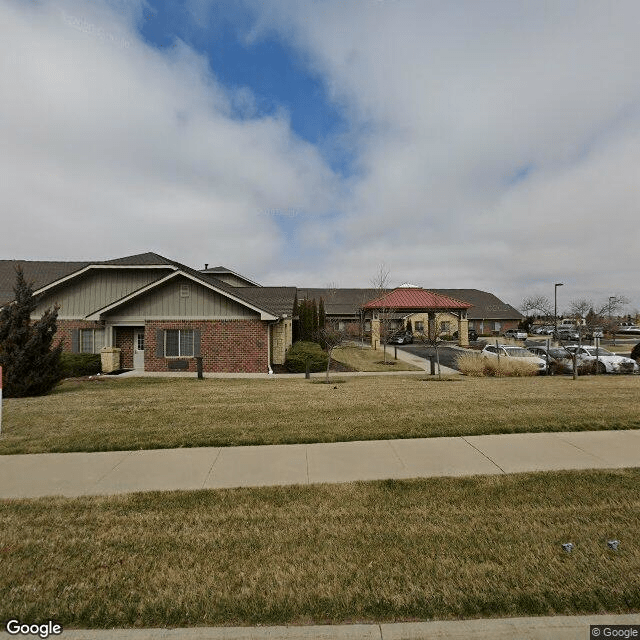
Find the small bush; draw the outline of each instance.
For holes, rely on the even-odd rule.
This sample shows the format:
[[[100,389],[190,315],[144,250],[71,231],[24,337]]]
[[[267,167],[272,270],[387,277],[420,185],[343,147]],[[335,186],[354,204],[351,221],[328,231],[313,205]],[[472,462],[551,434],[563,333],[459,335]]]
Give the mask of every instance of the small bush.
[[[62,376],[66,378],[73,377],[78,377],[90,375],[95,375],[101,372],[101,358],[100,354],[82,353],[62,353],[60,360],[61,362]]]
[[[523,377],[534,376],[538,374],[539,369],[536,363],[531,363],[521,360],[515,360],[508,358],[501,358],[499,367],[497,359],[487,359],[485,366],[486,375],[500,377]]]
[[[640,342],[636,344],[632,350],[631,355],[630,357],[640,363]]]
[[[484,366],[483,357],[477,353],[464,352],[457,356],[457,364],[460,371],[465,375],[476,377],[480,377],[484,376]]]
[[[498,358],[485,358],[481,354],[465,352],[459,355],[457,359],[458,367],[463,374],[473,377],[493,376],[496,377],[524,377],[537,375],[538,369],[537,364],[519,360],[515,360],[508,358],[501,358],[498,366]]]
[[[322,350],[321,346],[317,343],[300,341],[292,345],[287,352],[285,366],[290,373],[304,373],[307,369],[308,362],[310,372],[320,372],[326,370],[328,362],[328,354]]]

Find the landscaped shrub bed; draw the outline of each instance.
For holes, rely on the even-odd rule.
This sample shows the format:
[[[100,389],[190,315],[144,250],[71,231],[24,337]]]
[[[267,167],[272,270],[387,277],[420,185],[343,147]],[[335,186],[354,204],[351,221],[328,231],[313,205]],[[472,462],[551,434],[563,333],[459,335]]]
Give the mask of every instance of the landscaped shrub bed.
[[[465,375],[476,377],[488,376],[501,377],[512,377],[535,376],[538,372],[537,364],[520,361],[515,361],[508,358],[501,358],[499,364],[497,359],[488,359],[477,353],[472,353],[466,352],[459,355],[457,359],[459,370]]]
[[[61,363],[62,377],[66,378],[73,377],[78,377],[90,375],[95,375],[101,372],[101,358],[100,354],[82,353],[63,353],[61,356]]]
[[[287,369],[290,373],[303,373],[307,371],[307,365],[310,372],[320,372],[326,370],[328,361],[328,354],[324,351],[318,343],[301,341],[294,344],[288,349],[285,365]]]

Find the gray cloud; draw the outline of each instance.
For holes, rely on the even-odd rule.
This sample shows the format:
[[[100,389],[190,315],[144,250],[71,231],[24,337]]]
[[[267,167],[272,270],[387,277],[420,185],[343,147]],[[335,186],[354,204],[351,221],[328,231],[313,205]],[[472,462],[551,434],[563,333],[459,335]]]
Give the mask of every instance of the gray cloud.
[[[346,115],[350,129],[334,141],[355,155],[355,175],[341,181],[330,171],[317,148],[293,136],[286,114],[239,121],[232,116],[238,107],[251,119],[254,101],[250,91],[229,92],[220,86],[206,61],[182,42],[166,53],[147,47],[135,34],[144,3],[44,3],[44,10],[10,0],[0,5],[5,35],[0,43],[1,133],[5,146],[0,168],[7,181],[2,190],[3,224],[0,251],[4,257],[64,258],[109,257],[149,249],[192,264],[225,263],[266,283],[366,285],[382,260],[388,265],[397,284],[407,280],[434,287],[476,287],[491,290],[515,304],[532,291],[551,294],[553,281],[565,281],[562,297],[603,299],[615,293],[627,295],[640,308],[638,197],[640,149],[640,41],[637,37],[640,5],[632,0],[569,2],[458,2],[327,0],[309,3],[286,0],[244,0],[255,19],[244,36],[248,44],[273,35],[286,40],[324,81],[329,95]],[[295,251],[288,251],[282,217],[267,211],[305,212],[295,219]],[[211,1],[193,0],[194,22],[206,29]]]
[[[286,114],[240,121],[234,114],[240,104],[249,116],[253,97],[247,88],[228,93],[217,81],[206,60],[180,41],[165,52],[146,46],[136,33],[137,12],[115,12],[110,4],[70,2],[25,7],[15,1],[0,5],[4,36],[0,42],[2,111],[0,130],[3,146],[0,169],[3,176],[1,254],[5,257],[52,259],[105,258],[152,250],[196,266],[204,262],[228,264],[234,268],[254,272],[278,257],[285,239],[274,219],[259,213],[265,209],[304,209],[311,218],[327,208],[335,191],[334,177],[314,147],[293,136]]]
[[[355,130],[366,122],[366,134],[357,140],[361,173],[345,206],[340,249],[328,260],[329,280],[348,272],[364,281],[363,261],[371,274],[382,259],[403,279],[441,286],[476,286],[498,291],[516,303],[534,287],[547,288],[561,277],[567,284],[564,295],[600,297],[623,291],[640,307],[637,188],[640,154],[640,41],[637,37],[640,7],[636,2],[469,2],[447,3],[406,0],[391,2],[346,2],[335,0],[313,3],[272,0],[265,12],[251,2],[258,16],[254,34],[276,32],[299,48],[323,76],[336,101],[345,107]]]

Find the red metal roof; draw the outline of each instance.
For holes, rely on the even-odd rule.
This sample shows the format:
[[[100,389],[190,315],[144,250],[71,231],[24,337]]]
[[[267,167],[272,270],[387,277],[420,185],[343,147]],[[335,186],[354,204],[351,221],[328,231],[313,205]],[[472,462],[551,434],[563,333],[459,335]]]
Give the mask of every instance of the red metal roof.
[[[420,288],[403,288],[398,288],[387,294],[375,300],[370,301],[364,305],[364,308],[372,309],[376,308],[397,309],[467,309],[473,306],[472,304],[465,302],[440,294]]]

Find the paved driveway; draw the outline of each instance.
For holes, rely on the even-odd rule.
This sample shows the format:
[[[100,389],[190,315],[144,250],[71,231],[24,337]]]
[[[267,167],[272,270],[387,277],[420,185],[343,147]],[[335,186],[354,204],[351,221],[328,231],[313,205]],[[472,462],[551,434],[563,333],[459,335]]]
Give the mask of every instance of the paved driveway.
[[[460,352],[459,350],[446,346],[441,346],[438,348],[440,364],[453,369],[458,370],[456,359]],[[397,348],[417,356],[427,359],[432,356],[435,357],[435,348],[418,343],[412,343],[414,344],[400,346]]]

